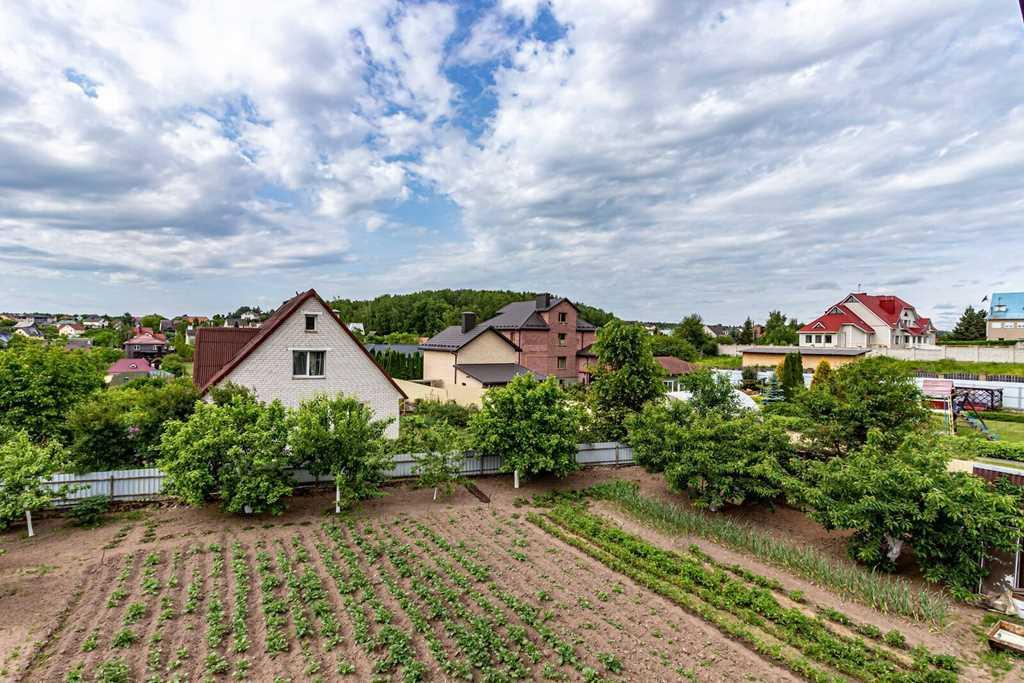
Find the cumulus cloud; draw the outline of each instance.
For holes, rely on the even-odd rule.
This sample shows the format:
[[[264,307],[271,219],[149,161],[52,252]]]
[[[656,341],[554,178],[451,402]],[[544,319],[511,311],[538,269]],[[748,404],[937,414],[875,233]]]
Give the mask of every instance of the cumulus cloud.
[[[83,273],[111,286],[97,289],[95,307],[122,310],[118,297],[146,293],[180,309],[200,300],[233,309],[203,289],[213,276],[246,281],[245,296],[280,299],[278,290],[317,284],[331,294],[358,296],[436,286],[488,286],[549,289],[641,319],[673,319],[697,309],[709,320],[737,321],[778,308],[805,319],[853,288],[890,291],[914,302],[924,314],[980,300],[987,282],[1012,280],[1024,241],[1018,220],[1024,205],[1018,182],[1024,167],[1024,67],[1018,11],[1000,4],[849,2],[838,0],[712,0],[704,3],[505,0],[479,9],[455,3],[383,0],[361,3],[245,3],[109,6],[87,3],[73,13],[54,3],[14,3],[0,9],[0,263],[4,277],[38,278],[42,289],[80,293]],[[185,285],[167,294],[159,287],[172,275]],[[30,293],[13,300],[32,308]]]

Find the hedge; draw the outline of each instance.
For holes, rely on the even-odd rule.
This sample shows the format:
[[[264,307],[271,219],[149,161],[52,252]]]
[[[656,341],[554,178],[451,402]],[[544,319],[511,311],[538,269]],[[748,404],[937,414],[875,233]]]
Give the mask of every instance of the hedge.
[[[969,438],[948,436],[941,439],[941,447],[957,459],[970,460],[981,458],[999,459],[1020,462],[1024,462],[1024,443],[1016,442],[989,441],[981,438]]]

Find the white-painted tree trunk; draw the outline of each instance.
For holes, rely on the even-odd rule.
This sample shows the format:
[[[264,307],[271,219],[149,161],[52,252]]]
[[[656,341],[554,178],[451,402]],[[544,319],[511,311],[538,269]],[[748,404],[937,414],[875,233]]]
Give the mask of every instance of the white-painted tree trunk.
[[[340,514],[340,487],[336,478],[336,514]]]
[[[437,499],[438,493],[438,489],[436,486],[433,491],[433,500],[436,501]]]
[[[31,511],[27,509],[25,512],[27,524],[28,536],[33,538],[34,534],[34,530],[33,527]]]
[[[519,477],[519,473],[518,469],[514,469],[514,486],[515,490],[520,488]]]
[[[890,562],[895,562],[901,553],[904,541],[901,539],[896,539],[886,534],[885,538],[889,548],[887,555],[887,557]]]

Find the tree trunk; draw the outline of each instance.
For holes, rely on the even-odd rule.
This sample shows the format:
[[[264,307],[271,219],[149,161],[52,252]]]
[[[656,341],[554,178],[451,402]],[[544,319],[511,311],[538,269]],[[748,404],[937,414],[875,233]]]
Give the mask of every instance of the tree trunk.
[[[340,514],[340,487],[337,480],[337,477],[335,477],[336,489],[336,514]]]
[[[894,563],[901,553],[904,542],[904,540],[902,539],[893,538],[892,536],[886,535],[885,540],[888,547],[887,553],[887,557],[889,561]]]
[[[514,488],[518,490],[520,486],[519,481],[519,473],[518,469],[514,469]]]
[[[27,523],[28,537],[34,537],[34,532],[32,520],[31,510],[26,509],[25,514]]]

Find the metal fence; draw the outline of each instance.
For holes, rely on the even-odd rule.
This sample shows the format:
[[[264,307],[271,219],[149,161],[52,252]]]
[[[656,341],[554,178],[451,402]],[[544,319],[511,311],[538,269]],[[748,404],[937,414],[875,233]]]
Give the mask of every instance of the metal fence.
[[[54,474],[45,484],[54,491],[66,487],[65,494],[52,502],[53,507],[67,507],[82,499],[94,496],[106,496],[115,501],[144,501],[163,497],[165,475],[159,468],[105,471],[82,474]],[[615,442],[578,444],[577,461],[582,467],[633,464],[633,455],[631,447]],[[467,477],[491,475],[501,471],[504,459],[499,456],[480,456],[468,451],[463,458],[461,473]],[[394,457],[393,466],[386,476],[393,479],[409,478],[415,476],[415,457],[411,454],[399,454]],[[298,487],[334,481],[330,476],[315,477],[304,469],[292,469],[291,474]]]

